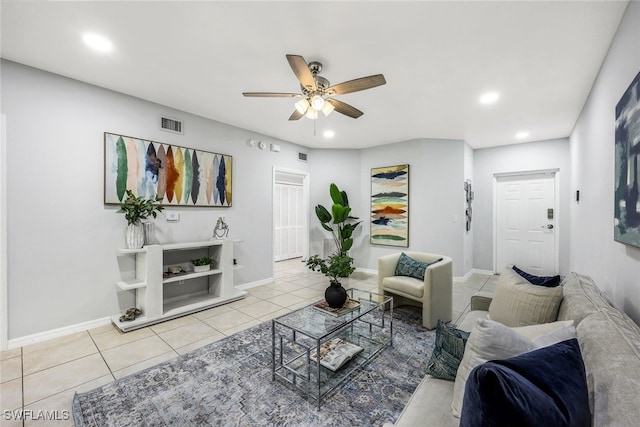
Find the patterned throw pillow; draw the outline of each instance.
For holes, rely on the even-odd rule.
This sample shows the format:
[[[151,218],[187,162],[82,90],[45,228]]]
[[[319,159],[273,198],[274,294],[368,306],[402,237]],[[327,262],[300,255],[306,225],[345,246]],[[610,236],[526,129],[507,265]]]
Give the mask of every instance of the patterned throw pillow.
[[[424,280],[425,271],[428,266],[436,263],[442,260],[442,257],[432,262],[420,262],[410,257],[403,252],[400,256],[396,266],[395,276],[404,276],[413,277],[417,279]]]
[[[434,348],[428,366],[427,373],[437,378],[453,381],[455,380],[457,371],[464,354],[465,346],[469,336],[469,333],[447,325],[438,319],[436,330],[436,336]]]

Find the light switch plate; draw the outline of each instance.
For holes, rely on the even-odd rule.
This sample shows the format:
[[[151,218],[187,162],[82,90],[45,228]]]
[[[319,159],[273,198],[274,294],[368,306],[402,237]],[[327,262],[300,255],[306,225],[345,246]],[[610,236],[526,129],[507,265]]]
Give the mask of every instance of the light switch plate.
[[[175,222],[179,221],[180,217],[179,213],[175,212],[167,211],[165,211],[166,220],[171,222]]]

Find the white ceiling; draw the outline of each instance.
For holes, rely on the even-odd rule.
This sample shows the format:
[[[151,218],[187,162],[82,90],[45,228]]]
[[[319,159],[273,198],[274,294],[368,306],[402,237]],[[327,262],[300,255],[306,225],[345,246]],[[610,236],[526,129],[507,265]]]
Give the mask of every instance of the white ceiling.
[[[464,139],[474,148],[567,137],[572,130],[627,5],[627,1],[469,1],[436,1],[246,2],[155,2],[81,2],[1,1],[1,54],[4,58],[309,147],[359,148],[418,138]],[[333,84],[377,73],[385,74],[387,85],[337,97],[363,111],[365,115],[355,120],[334,112],[327,119],[288,121],[296,100],[284,98],[243,98],[243,91],[299,92],[299,85],[284,54],[300,54],[308,61],[317,60],[325,64],[321,74]],[[87,50],[81,35],[90,30],[112,39],[115,49],[108,55]],[[478,97],[487,90],[498,90],[502,96],[492,107],[478,104]],[[520,142],[514,138],[515,132],[528,129],[530,136]],[[337,135],[332,139],[322,137],[324,129],[333,129]]]

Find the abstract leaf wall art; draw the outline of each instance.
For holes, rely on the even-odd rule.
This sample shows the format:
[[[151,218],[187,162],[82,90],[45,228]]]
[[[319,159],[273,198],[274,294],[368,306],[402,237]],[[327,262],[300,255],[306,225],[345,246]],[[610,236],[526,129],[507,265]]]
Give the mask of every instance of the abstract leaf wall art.
[[[104,204],[119,204],[126,196],[126,189],[132,190],[138,197],[151,198],[161,196],[164,206],[231,207],[232,203],[232,156],[157,142],[104,132]]]
[[[615,137],[615,156],[614,233],[614,240],[640,248],[640,169],[638,164],[640,156],[640,73],[638,73],[616,106]]]
[[[371,219],[370,242],[373,244],[403,247],[408,247],[409,231],[409,164],[372,168],[371,173]]]

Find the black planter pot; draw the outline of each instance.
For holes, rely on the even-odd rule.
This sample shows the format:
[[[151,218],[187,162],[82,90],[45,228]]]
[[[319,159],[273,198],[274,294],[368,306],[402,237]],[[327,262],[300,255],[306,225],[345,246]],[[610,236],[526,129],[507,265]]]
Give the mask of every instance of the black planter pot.
[[[325,299],[329,306],[334,308],[338,308],[342,307],[347,299],[347,294],[345,290],[340,283],[332,283],[325,291]]]

